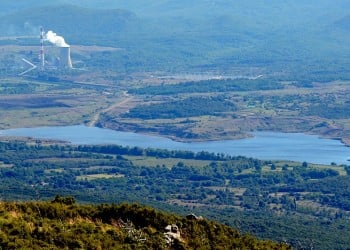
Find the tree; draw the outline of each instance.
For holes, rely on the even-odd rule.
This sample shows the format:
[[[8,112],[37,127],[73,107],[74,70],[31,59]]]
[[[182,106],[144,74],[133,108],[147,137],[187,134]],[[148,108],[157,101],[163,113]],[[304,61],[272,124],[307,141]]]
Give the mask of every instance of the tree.
[[[76,202],[74,197],[70,196],[64,197],[60,195],[56,195],[53,201],[51,202],[54,203],[59,203],[67,205],[72,205],[76,203],[74,202]]]

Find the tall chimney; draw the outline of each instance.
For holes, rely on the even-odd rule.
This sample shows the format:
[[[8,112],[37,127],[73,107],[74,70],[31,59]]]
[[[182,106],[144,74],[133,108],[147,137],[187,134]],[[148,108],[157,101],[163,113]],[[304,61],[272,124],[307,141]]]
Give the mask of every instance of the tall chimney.
[[[41,27],[40,30],[40,55],[41,67],[43,68],[45,65],[45,61],[44,46],[44,34],[43,27]]]
[[[60,67],[63,68],[67,68],[71,69],[72,67],[72,63],[70,55],[70,47],[68,46],[63,46],[65,47],[60,47]]]

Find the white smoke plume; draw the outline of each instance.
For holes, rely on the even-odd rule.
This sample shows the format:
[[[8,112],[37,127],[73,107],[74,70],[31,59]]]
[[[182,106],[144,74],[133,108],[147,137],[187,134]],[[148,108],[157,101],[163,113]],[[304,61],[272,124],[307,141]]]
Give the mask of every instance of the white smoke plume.
[[[70,47],[70,45],[66,43],[64,38],[61,36],[59,36],[51,30],[47,32],[45,36],[45,40],[46,40],[59,47]]]

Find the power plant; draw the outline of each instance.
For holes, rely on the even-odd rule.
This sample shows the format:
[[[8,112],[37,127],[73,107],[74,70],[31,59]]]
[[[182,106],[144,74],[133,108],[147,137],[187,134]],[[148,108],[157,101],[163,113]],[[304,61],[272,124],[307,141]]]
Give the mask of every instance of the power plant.
[[[28,60],[23,58],[22,59],[25,63],[31,67],[18,75],[24,75],[37,68],[42,70],[49,69],[73,69],[72,62],[70,52],[70,45],[66,43],[63,37],[58,35],[52,31],[48,31],[46,35],[42,26],[40,29],[40,46],[39,61],[36,65]],[[44,41],[48,41],[58,48],[55,59],[47,61],[46,59],[50,57],[53,58],[54,53],[46,55],[45,53],[48,53],[49,49],[45,51],[44,46]],[[49,52],[55,52],[51,48]]]

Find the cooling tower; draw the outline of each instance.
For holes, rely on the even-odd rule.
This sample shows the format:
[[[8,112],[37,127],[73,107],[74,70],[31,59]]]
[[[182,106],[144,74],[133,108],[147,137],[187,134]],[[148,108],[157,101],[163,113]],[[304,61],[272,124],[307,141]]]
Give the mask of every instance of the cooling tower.
[[[64,46],[66,47],[60,47],[60,67],[63,68],[67,68],[71,69],[72,68],[72,64],[70,54],[70,47],[68,46]]]

